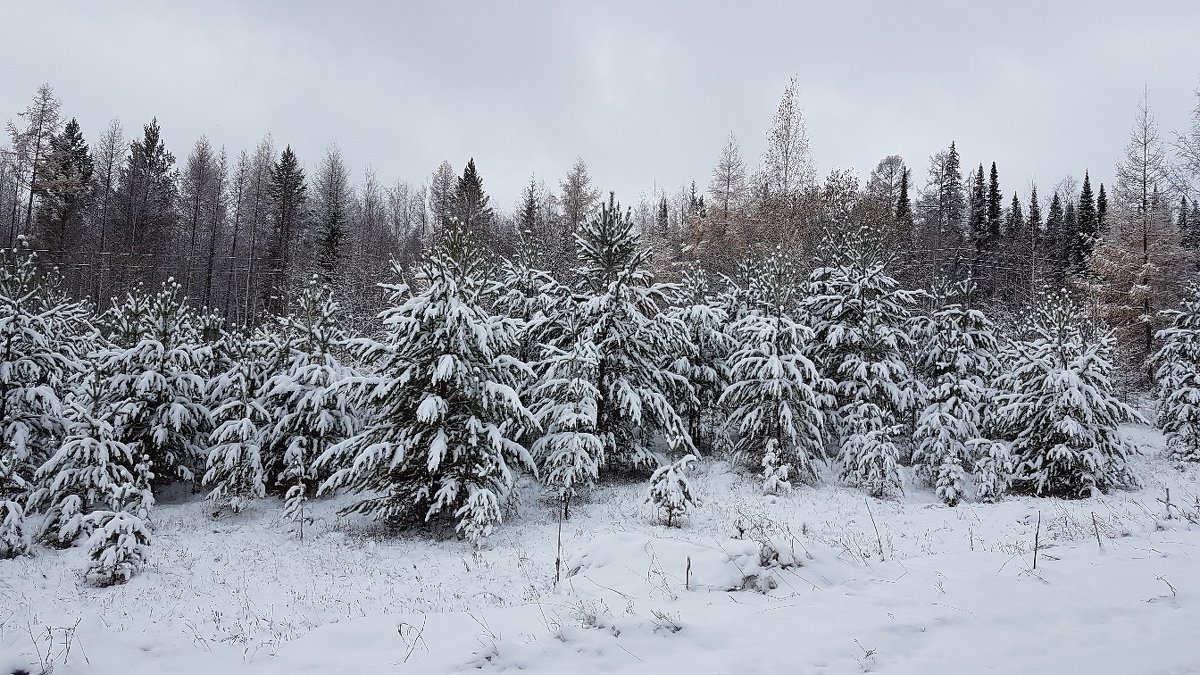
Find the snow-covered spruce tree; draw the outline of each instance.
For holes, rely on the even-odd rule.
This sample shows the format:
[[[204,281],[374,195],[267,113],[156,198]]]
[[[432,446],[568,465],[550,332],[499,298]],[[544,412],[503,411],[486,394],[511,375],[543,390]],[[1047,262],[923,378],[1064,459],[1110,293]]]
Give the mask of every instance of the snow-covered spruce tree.
[[[115,437],[112,421],[115,416],[111,405],[104,397],[104,376],[94,365],[66,400],[65,414],[68,421],[68,435],[55,454],[36,471],[38,487],[31,496],[29,506],[45,514],[40,532],[41,540],[55,547],[69,547],[85,534],[89,534],[89,516],[98,511],[110,511],[116,496],[120,495],[137,516],[145,518],[154,501],[149,488],[151,475],[143,458],[135,455],[132,448]]]
[[[91,332],[89,311],[82,304],[65,300],[54,289],[53,280],[38,271],[35,257],[22,238],[16,249],[4,250],[0,261],[0,442],[0,558],[24,553],[30,540],[31,528],[25,522],[27,499],[34,486],[35,470],[53,455],[70,426],[60,397],[81,368],[78,357],[81,337]]]
[[[214,427],[209,435],[207,464],[202,483],[211,488],[208,498],[213,504],[214,516],[226,508],[236,513],[253,500],[265,496],[268,479],[264,467],[264,455],[274,417],[268,410],[264,387],[276,363],[272,341],[262,336],[253,337],[241,331],[232,331],[226,334],[222,351],[229,356],[229,367],[209,381],[207,397],[212,403],[211,415]]]
[[[540,363],[541,377],[531,393],[538,403],[535,414],[544,433],[532,444],[531,450],[539,466],[539,474],[544,484],[556,493],[562,504],[564,517],[569,515],[571,499],[581,488],[592,487],[605,460],[605,445],[598,431],[599,391],[596,386],[600,358],[597,346],[588,340],[571,340],[571,352],[546,345],[547,357]]]
[[[342,326],[341,312],[330,288],[313,279],[297,299],[296,311],[279,321],[282,362],[280,371],[267,380],[265,391],[269,408],[275,421],[269,432],[271,449],[268,459],[268,489],[278,485],[285,490],[285,518],[298,524],[303,535],[304,510],[307,499],[326,475],[318,472],[314,463],[330,446],[352,436],[358,427],[347,389],[339,385],[354,373],[337,354],[346,347],[348,337]]]
[[[951,285],[940,280],[932,286],[933,312],[915,323],[913,351],[918,385],[918,411],[913,440],[912,466],[916,478],[935,488],[937,496],[950,506],[956,505],[967,494],[966,475],[974,465],[974,449],[987,450],[989,459],[994,448],[977,443],[983,436],[983,416],[991,395],[991,382],[997,371],[998,344],[995,325],[979,310],[962,305],[956,300],[970,297],[970,282]],[[988,475],[988,498],[998,497],[999,477]],[[981,465],[990,472],[998,466],[989,460]]]
[[[1156,337],[1163,345],[1151,360],[1156,368],[1155,377],[1159,404],[1156,423],[1166,434],[1169,452],[1175,458],[1188,461],[1200,461],[1200,286],[1192,285],[1177,309],[1162,312],[1171,324],[1158,332]]]
[[[1013,489],[1030,494],[1074,498],[1087,497],[1109,488],[1134,486],[1138,483],[1126,462],[1137,450],[1117,432],[1119,424],[1141,420],[1139,414],[1113,396],[1111,379],[1114,344],[1112,334],[1097,332],[1065,293],[1043,296],[1034,312],[1029,340],[1014,343],[1011,370],[998,378],[994,413],[996,428],[1010,441],[1015,467]]]
[[[90,563],[84,577],[92,584],[103,587],[124,583],[141,571],[147,561],[151,537],[144,520],[127,510],[95,511],[87,517],[88,527],[93,531],[87,543]]]
[[[718,400],[730,381],[728,359],[735,349],[735,339],[727,332],[728,316],[709,293],[708,278],[701,268],[686,270],[683,280],[682,302],[669,310],[669,315],[685,325],[693,349],[680,355],[671,365],[671,369],[686,379],[691,386],[693,396],[685,396],[676,406],[686,420],[689,433],[696,446],[707,451],[713,447],[713,438],[723,422]]]
[[[755,282],[760,306],[733,325],[739,347],[730,357],[730,383],[720,398],[721,403],[731,407],[727,423],[736,433],[735,455],[756,467],[761,467],[765,491],[770,494],[789,488],[792,477],[809,483],[817,478],[815,463],[824,458],[823,408],[828,406],[827,395],[820,392],[829,385],[822,382],[814,365],[805,352],[813,338],[812,330],[796,323],[791,315],[795,307],[795,269],[779,250],[763,261],[761,277]]]
[[[102,319],[102,324],[114,345],[103,353],[102,371],[108,376],[106,398],[116,407],[116,438],[130,445],[135,456],[147,455],[157,481],[172,477],[193,480],[194,472],[203,468],[206,457],[204,445],[212,421],[204,398],[214,350],[202,335],[207,322],[189,307],[179,284],[168,280],[156,294],[147,297],[141,289],[127,295],[123,303],[114,305]]]
[[[695,451],[685,425],[671,402],[694,398],[688,380],[668,368],[671,362],[694,349],[680,320],[664,313],[679,291],[675,285],[656,283],[648,267],[652,252],[642,247],[628,212],[623,213],[611,194],[609,203],[601,206],[599,215],[581,227],[576,237],[580,265],[575,271],[579,282],[572,319],[578,327],[570,344],[564,341],[561,347],[567,353],[584,353],[590,350],[586,343],[594,345],[598,357],[594,385],[598,393],[596,430],[604,445],[604,467],[611,469],[644,469],[658,464],[656,446],[678,442],[682,452]]]
[[[887,273],[886,257],[877,238],[861,227],[829,235],[822,245],[822,264],[811,273],[807,283],[807,294],[801,303],[806,323],[814,328],[813,359],[823,377],[832,381],[833,408],[826,417],[834,437],[839,438],[843,480],[861,486],[876,497],[902,491],[903,483],[896,441],[904,434],[900,417],[910,404],[912,384],[902,353],[911,347],[905,327],[919,292],[900,289],[897,281]]]
[[[686,514],[697,502],[694,490],[686,474],[696,460],[694,455],[689,454],[674,462],[660,467],[651,476],[647,493],[646,502],[656,508],[663,517],[665,524],[669,527],[677,525],[678,518]]]
[[[345,510],[383,518],[426,522],[439,515],[452,515],[459,531],[474,543],[489,535],[502,516],[501,507],[513,487],[512,463],[533,466],[532,458],[519,441],[523,431],[536,424],[515,391],[521,379],[529,374],[526,367],[512,356],[516,321],[489,314],[482,305],[484,255],[482,249],[461,226],[450,225],[415,277],[421,291],[402,283],[387,286],[395,306],[379,314],[387,333],[383,341],[358,340],[355,344],[360,360],[376,372],[350,378],[358,406],[369,416],[363,430],[330,448],[317,459],[317,466],[337,469],[321,486],[321,493],[341,489],[372,495]]]

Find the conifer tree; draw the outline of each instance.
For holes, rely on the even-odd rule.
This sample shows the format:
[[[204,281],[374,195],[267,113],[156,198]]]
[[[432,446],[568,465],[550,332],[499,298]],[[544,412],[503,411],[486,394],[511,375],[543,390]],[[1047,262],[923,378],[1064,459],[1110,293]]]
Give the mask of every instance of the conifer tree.
[[[1162,313],[1170,320],[1170,325],[1157,333],[1162,346],[1154,356],[1156,391],[1159,404],[1156,425],[1166,433],[1170,455],[1176,458],[1189,461],[1200,461],[1200,286],[1192,285],[1177,309],[1166,310]]]
[[[975,463],[974,452],[983,437],[983,414],[991,396],[990,383],[996,373],[998,345],[993,324],[981,311],[960,304],[957,299],[970,297],[969,285],[963,283],[952,289],[943,283],[934,286],[933,294],[934,310],[927,320],[918,321],[915,336],[916,370],[922,377],[920,404],[913,440],[912,464],[917,478],[934,487],[939,498],[949,505],[955,506],[966,494],[966,476]]]
[[[130,146],[130,152],[120,173],[116,202],[118,209],[117,230],[124,246],[134,253],[153,257],[165,254],[169,245],[173,241],[172,232],[177,222],[178,214],[176,206],[178,193],[174,155],[166,149],[157,120],[153,119],[144,128],[143,138]],[[144,280],[144,275],[137,269],[130,269],[133,280]]]
[[[1104,184],[1100,183],[1096,204],[1097,210],[1096,209],[1098,230],[1102,236],[1108,234],[1108,224],[1107,220],[1108,210],[1108,202]]]
[[[569,515],[571,502],[575,495],[593,486],[606,459],[606,445],[599,431],[599,402],[601,395],[597,385],[601,358],[597,345],[589,340],[571,339],[569,351],[546,345],[547,353],[539,368],[541,376],[532,393],[538,404],[536,418],[544,432],[533,444],[531,449],[538,464],[540,476],[544,484],[556,493],[562,504],[564,517]],[[573,335],[580,329],[574,328],[569,331]]]
[[[1180,203],[1176,222],[1177,228],[1181,235],[1181,245],[1189,251],[1193,252],[1200,248],[1200,223],[1189,217],[1188,200],[1186,196],[1180,197]]]
[[[696,461],[695,456],[689,454],[672,463],[658,468],[650,478],[646,501],[656,507],[664,517],[665,523],[668,527],[676,526],[679,518],[687,513],[697,502],[695,491],[686,473]]]
[[[999,184],[996,163],[992,161],[987,188],[987,206],[986,210],[987,238],[990,244],[989,250],[995,250],[1000,241],[1003,228],[1003,218],[1002,193]]]
[[[502,516],[501,509],[513,486],[512,464],[533,466],[532,457],[517,439],[536,424],[516,392],[520,382],[529,373],[513,356],[515,321],[490,314],[482,305],[484,252],[464,226],[452,225],[417,273],[415,287],[402,283],[384,285],[391,293],[392,306],[379,315],[387,335],[380,341],[366,339],[355,341],[356,354],[374,373],[350,378],[356,401],[368,418],[363,430],[326,450],[317,460],[317,468],[335,469],[321,487],[321,493],[342,489],[370,495],[345,510],[384,519],[427,522],[438,516],[455,519],[456,529],[474,543],[489,535]]]
[[[213,349],[203,340],[204,320],[190,308],[179,284],[170,279],[153,295],[140,289],[127,295],[123,303],[114,305],[100,322],[114,344],[102,353],[101,369],[106,375],[106,398],[116,409],[115,427],[117,440],[130,445],[135,456],[149,456],[148,466],[159,481],[175,477],[190,481],[205,462],[204,447],[212,419],[204,395],[213,362]]]
[[[969,203],[969,213],[967,227],[973,244],[978,252],[990,250],[990,244],[987,215],[986,186],[984,173],[982,164],[980,164],[973,179]]]
[[[64,392],[80,370],[79,354],[91,333],[88,313],[82,304],[65,300],[54,290],[54,279],[39,274],[35,257],[22,237],[17,248],[4,250],[0,265],[0,444],[0,503],[3,513],[0,530],[0,558],[23,553],[33,529],[24,523],[29,495],[35,486],[35,471],[51,457],[72,428],[62,401]]]
[[[833,404],[823,392],[832,385],[821,378],[809,356],[814,338],[813,332],[793,319],[797,301],[795,283],[796,269],[778,249],[765,260],[755,288],[757,307],[733,325],[739,348],[730,357],[730,383],[721,396],[721,403],[729,407],[728,425],[736,437],[735,455],[750,466],[761,468],[764,490],[771,494],[789,488],[792,480],[812,482],[817,478],[816,463],[824,459],[824,409]]]
[[[270,254],[276,265],[276,279],[280,287],[278,295],[287,298],[292,285],[294,273],[293,250],[305,235],[304,228],[306,217],[307,187],[305,173],[290,145],[285,148],[278,161],[271,168],[268,189],[274,231]]]
[[[65,410],[69,431],[61,446],[37,471],[38,488],[30,497],[30,507],[45,514],[40,532],[41,540],[55,547],[71,546],[81,535],[89,534],[90,515],[96,512],[111,510],[114,502],[121,502],[143,519],[154,502],[150,489],[151,474],[144,457],[136,456],[132,447],[116,438],[112,422],[115,416],[111,402],[105,399],[104,375],[93,362],[90,371],[66,401]]]
[[[274,420],[267,408],[264,387],[274,365],[269,341],[234,331],[227,334],[225,347],[230,357],[230,366],[209,382],[209,397],[213,402],[212,411],[213,429],[209,436],[207,464],[202,483],[211,487],[208,498],[213,504],[214,516],[227,507],[236,514],[253,500],[266,496],[267,478],[264,470],[268,430]]]
[[[1096,206],[1091,188],[1089,175],[1086,171],[1079,202],[1076,238],[1072,243],[1071,261],[1074,271],[1081,274],[1087,270],[1092,254],[1100,235],[1100,229]]]
[[[71,256],[82,246],[86,236],[86,217],[92,190],[93,162],[87,143],[83,138],[78,122],[73,118],[51,139],[49,155],[34,188],[39,196],[37,215],[37,243],[53,252],[59,262],[72,261]]]
[[[662,311],[673,304],[679,289],[675,285],[656,283],[648,265],[652,252],[642,246],[628,211],[623,213],[611,193],[609,201],[576,237],[579,254],[578,281],[573,319],[579,327],[572,341],[561,344],[564,352],[583,352],[582,343],[594,343],[599,357],[594,385],[599,393],[596,430],[605,444],[605,466],[611,469],[647,468],[657,463],[655,445],[680,439],[682,452],[694,451],[686,426],[671,402],[695,397],[687,380],[669,368],[671,362],[694,349],[682,322]]]
[[[454,194],[454,215],[464,227],[482,242],[490,242],[493,236],[494,214],[489,203],[490,199],[484,190],[482,180],[476,168],[473,158],[470,158],[464,170],[462,176],[458,178]]]
[[[283,488],[285,492],[285,518],[299,524],[299,533],[303,538],[304,504],[324,477],[313,464],[331,446],[354,435],[360,426],[348,392],[342,384],[355,374],[338,354],[348,345],[349,337],[342,324],[341,309],[334,299],[332,290],[314,277],[298,297],[295,311],[277,322],[277,334],[272,350],[278,352],[278,368],[262,387],[274,423],[268,431],[268,454],[265,468],[267,489]]]
[[[1115,488],[1136,486],[1138,482],[1127,462],[1137,450],[1117,432],[1120,424],[1141,420],[1140,415],[1115,397],[1112,388],[1114,340],[1111,335],[1095,330],[1065,293],[1044,296],[1034,313],[1029,339],[1015,344],[1011,359],[1011,371],[999,376],[994,420],[998,431],[1010,442],[1015,465],[1014,489],[1031,494],[1078,498]]]
[[[1069,241],[1062,201],[1057,191],[1051,199],[1044,228],[1046,241],[1045,246],[1047,253],[1049,273],[1048,285],[1053,289],[1064,289],[1069,266],[1069,258],[1067,247]]]
[[[689,433],[697,447],[707,450],[712,448],[712,435],[720,426],[718,399],[729,384],[729,357],[736,345],[734,338],[726,332],[729,317],[709,293],[707,276],[701,268],[685,271],[680,302],[672,307],[668,313],[686,327],[692,349],[682,353],[671,365],[672,370],[685,378],[690,385],[692,396],[686,396],[676,403],[676,408],[686,420]]]
[[[877,497],[901,491],[903,482],[899,467],[899,449],[896,444],[904,429],[899,417],[909,408],[911,396],[910,375],[901,354],[910,347],[906,327],[917,293],[900,289],[895,279],[888,275],[881,250],[867,233],[860,229],[843,234],[842,240],[828,239],[823,254],[824,264],[811,273],[802,306],[817,335],[813,351],[819,372],[833,383],[833,409],[827,419],[833,422],[834,434],[839,440],[843,479],[861,486]]]
[[[909,195],[909,169],[902,170],[895,208],[895,218],[899,242],[903,250],[908,250],[913,244],[912,238],[914,223],[912,208]]]

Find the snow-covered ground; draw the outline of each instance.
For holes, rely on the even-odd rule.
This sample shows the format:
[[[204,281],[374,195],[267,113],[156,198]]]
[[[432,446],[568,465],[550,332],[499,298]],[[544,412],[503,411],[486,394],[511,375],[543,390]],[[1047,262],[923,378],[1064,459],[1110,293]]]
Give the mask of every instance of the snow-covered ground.
[[[911,487],[902,501],[866,500],[859,491],[828,484],[769,498],[721,462],[702,463],[694,482],[704,501],[679,530],[653,525],[642,504],[643,485],[623,484],[601,487],[563,524],[564,581],[554,587],[558,521],[533,485],[524,485],[519,506],[482,550],[417,532],[392,533],[369,521],[337,517],[337,501],[314,502],[318,518],[301,542],[280,520],[280,503],[267,500],[236,516],[214,521],[199,498],[161,499],[156,509],[152,559],[145,571],[126,585],[101,590],[79,583],[83,550],[37,550],[37,556],[0,562],[0,674],[19,668],[60,673],[434,673],[476,669],[552,673],[919,673],[952,672],[1043,673],[1200,673],[1200,528],[1182,516],[1200,512],[1200,467],[1162,460],[1157,433],[1129,429],[1148,454],[1137,462],[1145,489],[1081,501],[1013,498],[997,505],[942,506],[928,490]],[[1039,514],[1041,543],[1035,571],[1032,552]],[[1171,494],[1171,519],[1162,499]]]

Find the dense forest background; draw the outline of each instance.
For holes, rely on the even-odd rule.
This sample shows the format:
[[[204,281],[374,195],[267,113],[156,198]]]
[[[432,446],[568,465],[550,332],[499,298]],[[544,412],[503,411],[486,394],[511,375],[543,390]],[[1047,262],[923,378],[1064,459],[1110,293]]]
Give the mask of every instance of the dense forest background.
[[[240,324],[253,325],[292,306],[298,288],[314,273],[330,284],[349,315],[361,323],[381,309],[384,296],[375,285],[389,277],[393,258],[407,271],[451,220],[477,232],[498,259],[513,256],[519,238],[529,237],[545,268],[564,281],[574,261],[574,235],[604,197],[581,157],[557,185],[531,179],[519,203],[507,208],[491,203],[480,167],[469,159],[461,169],[445,160],[424,180],[386,182],[368,169],[357,181],[335,146],[319,158],[302,158],[269,134],[253,149],[215,148],[202,136],[184,153],[169,146],[169,121],[150,120],[137,134],[115,120],[89,138],[46,84],[8,126],[8,144],[0,154],[0,235],[9,247],[21,236],[28,238],[43,264],[58,266],[68,293],[105,305],[138,285],[177,279],[192,302]],[[916,287],[935,277],[975,278],[975,300],[1001,318],[1013,316],[1043,288],[1072,288],[1093,315],[1118,331],[1127,374],[1144,386],[1142,363],[1153,347],[1157,311],[1174,306],[1196,269],[1200,209],[1200,105],[1193,111],[1191,127],[1164,134],[1158,128],[1146,94],[1138,102],[1125,152],[1115,159],[1115,184],[1094,184],[1086,167],[1051,184],[1005,184],[995,161],[966,161],[952,140],[916,168],[897,154],[884,157],[865,178],[845,169],[816,176],[796,81],[791,81],[768,128],[766,151],[756,162],[746,161],[732,132],[710,171],[675,191],[644,192],[630,209],[634,224],[653,247],[655,272],[670,280],[695,265],[717,275],[734,273],[738,261],[781,247],[806,275],[823,234],[854,223],[871,227],[889,255],[891,271],[907,286]]]

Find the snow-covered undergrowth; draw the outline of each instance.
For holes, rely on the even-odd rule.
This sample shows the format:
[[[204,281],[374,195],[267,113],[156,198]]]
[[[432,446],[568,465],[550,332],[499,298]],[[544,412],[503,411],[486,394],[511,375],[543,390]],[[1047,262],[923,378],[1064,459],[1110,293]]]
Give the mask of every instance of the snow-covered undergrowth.
[[[517,509],[478,552],[465,543],[412,532],[389,532],[370,521],[336,517],[337,501],[312,501],[313,523],[302,542],[280,520],[281,503],[264,499],[241,513],[214,521],[201,498],[163,496],[154,515],[154,546],[144,572],[122,587],[96,588],[80,582],[86,551],[37,549],[35,555],[0,563],[0,672],[145,673],[446,672],[475,669],[532,672],[852,673],[1011,672],[1179,673],[1200,671],[1194,628],[1200,624],[1200,526],[1196,525],[1200,467],[1162,459],[1158,434],[1133,428],[1126,433],[1150,452],[1135,462],[1145,488],[1077,501],[1012,497],[998,504],[945,506],[930,491],[911,487],[900,500],[866,499],[860,491],[827,484],[763,497],[760,482],[737,475],[721,462],[705,462],[690,477],[702,500],[675,530],[661,527],[647,510],[643,484],[601,485],[562,527],[562,582],[554,585],[558,522],[536,485],[521,485]],[[1038,568],[1033,569],[1034,537],[1041,516]]]

